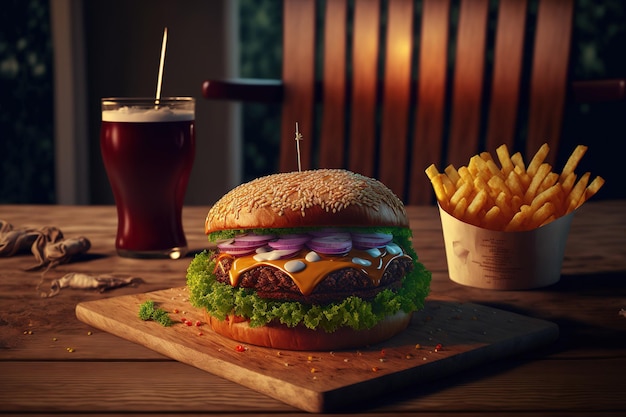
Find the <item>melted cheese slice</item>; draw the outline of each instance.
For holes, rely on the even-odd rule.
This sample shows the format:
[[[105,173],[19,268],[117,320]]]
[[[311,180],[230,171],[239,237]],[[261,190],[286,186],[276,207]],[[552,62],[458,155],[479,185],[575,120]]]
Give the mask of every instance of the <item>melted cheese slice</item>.
[[[310,250],[303,250],[294,256],[285,259],[257,261],[253,258],[254,254],[235,258],[229,273],[231,286],[237,287],[241,274],[259,265],[268,265],[279,269],[291,277],[303,295],[309,295],[319,283],[331,272],[347,268],[353,268],[361,270],[371,279],[374,285],[378,286],[386,269],[392,260],[402,257],[409,258],[398,246],[394,245],[397,250],[389,250],[385,248],[369,251],[352,249],[346,256],[330,256],[319,254],[319,261],[308,262],[305,257]],[[304,264],[304,268],[296,272],[291,272],[285,266],[289,261],[299,260]]]

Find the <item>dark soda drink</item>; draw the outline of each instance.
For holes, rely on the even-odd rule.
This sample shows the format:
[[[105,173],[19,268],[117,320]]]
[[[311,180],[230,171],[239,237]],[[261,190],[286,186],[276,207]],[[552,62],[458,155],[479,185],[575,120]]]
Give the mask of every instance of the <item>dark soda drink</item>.
[[[116,203],[118,218],[116,248],[119,256],[136,257],[163,257],[178,258],[184,256],[188,249],[182,223],[182,207],[195,154],[194,103],[185,102],[188,108],[181,109],[179,105],[170,103],[171,99],[162,99],[157,107],[153,98],[146,104],[124,101],[117,108],[105,107],[106,103],[120,100],[103,100],[103,107],[100,143],[103,160]]]

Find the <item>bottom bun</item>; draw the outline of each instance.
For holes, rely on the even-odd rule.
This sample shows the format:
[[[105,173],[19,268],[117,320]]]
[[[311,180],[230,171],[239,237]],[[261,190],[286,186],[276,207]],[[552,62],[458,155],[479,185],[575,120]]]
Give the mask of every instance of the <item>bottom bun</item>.
[[[270,324],[259,327],[250,327],[247,321],[238,320],[232,316],[225,320],[219,320],[212,316],[205,310],[206,321],[215,332],[230,339],[253,345],[289,350],[335,350],[362,347],[382,342],[389,339],[407,328],[411,320],[412,313],[399,312],[386,318],[370,329],[358,330],[346,327],[342,327],[331,333],[327,333],[322,329],[312,330],[302,326],[290,327],[279,324]]]

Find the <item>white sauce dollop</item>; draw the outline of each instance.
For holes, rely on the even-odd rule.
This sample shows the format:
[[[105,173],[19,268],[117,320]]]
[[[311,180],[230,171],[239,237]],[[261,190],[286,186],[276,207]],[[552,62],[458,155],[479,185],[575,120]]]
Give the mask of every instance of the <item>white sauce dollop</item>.
[[[299,260],[289,260],[291,261],[287,261],[284,265],[285,270],[290,273],[295,273],[303,270],[306,268],[306,264],[303,262]]]
[[[402,249],[396,244],[392,243],[386,246],[386,249],[390,254],[395,255],[399,255],[402,253]]]
[[[305,257],[306,261],[311,262],[317,262],[321,260],[321,257],[316,252],[312,251],[311,251],[307,253]]]
[[[366,266],[366,267],[371,266],[372,262],[368,260],[356,257],[355,257],[353,258],[352,259],[352,263],[353,263],[357,265]]]

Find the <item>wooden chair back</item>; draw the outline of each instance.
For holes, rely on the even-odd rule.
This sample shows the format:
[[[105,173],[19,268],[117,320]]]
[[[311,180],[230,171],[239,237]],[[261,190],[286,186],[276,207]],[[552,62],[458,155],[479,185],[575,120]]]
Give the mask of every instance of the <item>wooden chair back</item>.
[[[550,144],[554,159],[560,135],[566,88],[574,0],[539,0],[533,13],[528,0],[461,0],[458,4],[447,0],[353,0],[328,0],[321,2],[306,0],[284,1],[283,82],[280,169],[285,172],[297,169],[295,122],[304,138],[300,143],[302,169],[342,167],[380,179],[408,204],[431,204],[434,200],[431,186],[423,170],[433,162],[443,169],[447,164],[462,165],[480,150],[492,150],[503,143],[532,155],[544,141]],[[527,134],[520,139],[520,130]]]
[[[610,112],[618,117],[626,97],[626,78],[591,80],[567,80],[573,13],[573,0],[318,0],[284,0],[284,40],[283,79],[248,79],[204,80],[201,94],[209,100],[231,100],[247,102],[282,103],[282,113],[280,171],[290,171],[297,168],[294,139],[296,122],[305,139],[300,142],[302,168],[342,167],[381,179],[408,204],[434,203],[434,195],[423,171],[431,162],[441,166],[466,164],[470,156],[486,149],[491,152],[504,142],[514,151],[522,150],[527,160],[545,141],[552,147],[547,162],[563,162],[570,150],[559,151],[561,128],[566,98],[570,112],[572,103],[612,103]]]

